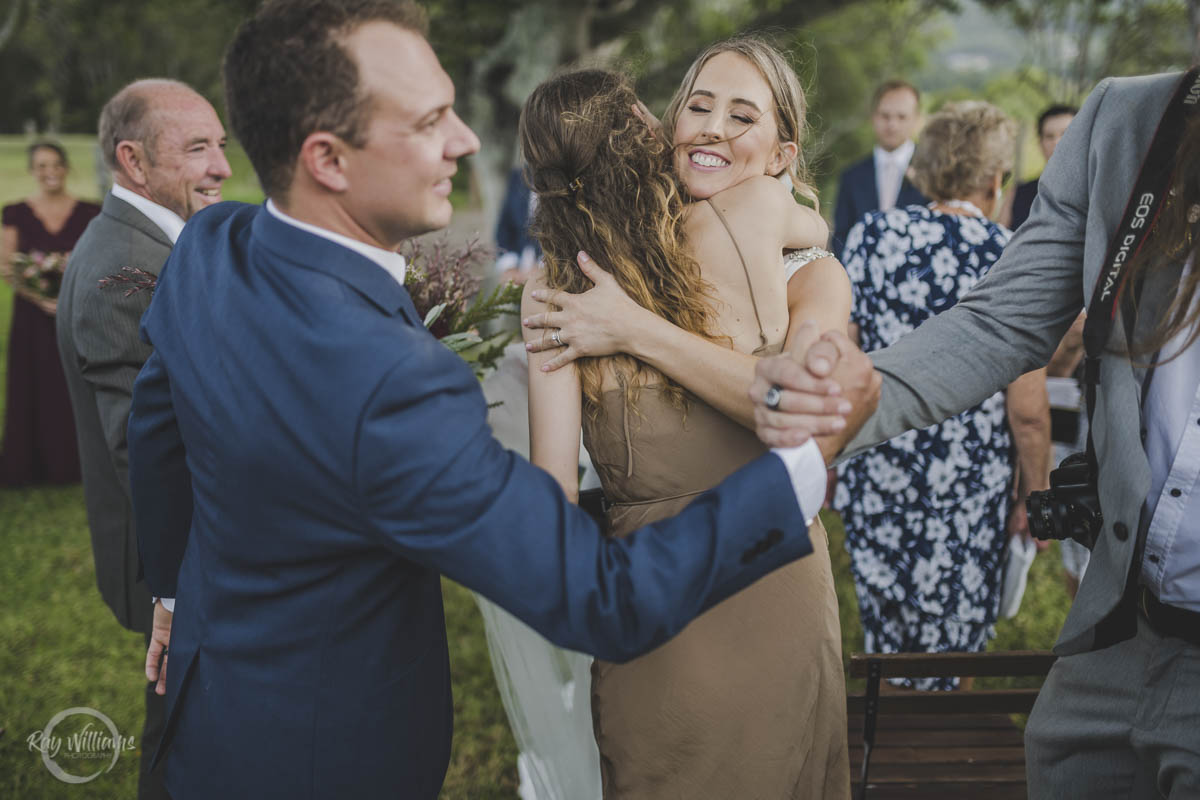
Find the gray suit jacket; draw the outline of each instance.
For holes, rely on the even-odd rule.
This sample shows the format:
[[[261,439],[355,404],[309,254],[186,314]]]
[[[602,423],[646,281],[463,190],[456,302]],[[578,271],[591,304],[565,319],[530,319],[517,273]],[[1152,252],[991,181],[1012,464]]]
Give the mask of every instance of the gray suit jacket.
[[[157,275],[170,252],[170,239],[152,222],[132,206],[109,193],[103,202],[102,213],[91,222],[73,251],[61,288],[56,325],[59,351],[70,392],[79,445],[84,490],[99,591],[121,624],[132,630],[148,632],[152,616],[151,598],[144,584],[137,579],[139,564],[129,487],[126,433],[134,380],[152,350],[139,339],[139,322],[151,299],[147,291],[126,298],[121,288],[98,289],[98,280],[132,266]]]
[[[1029,216],[985,279],[959,304],[872,357],[884,380],[879,410],[846,449],[850,455],[910,429],[928,426],[981,401],[1025,372],[1046,364],[1073,319],[1091,297],[1111,236],[1119,221],[1159,121],[1181,75],[1172,74],[1105,80],[1096,87],[1068,129],[1041,177],[1039,193]],[[1129,575],[1143,505],[1150,483],[1150,471],[1141,439],[1140,389],[1144,373],[1122,355],[1104,356],[1093,431],[1100,466],[1099,487],[1104,524],[1083,583],[1060,636],[1056,651],[1065,654],[1104,647],[1114,640],[1113,625],[1126,611],[1126,603],[1118,607]],[[1145,286],[1135,339],[1153,327],[1179,279],[1177,273],[1157,276]],[[1120,318],[1113,328],[1109,350],[1127,352],[1125,326]]]

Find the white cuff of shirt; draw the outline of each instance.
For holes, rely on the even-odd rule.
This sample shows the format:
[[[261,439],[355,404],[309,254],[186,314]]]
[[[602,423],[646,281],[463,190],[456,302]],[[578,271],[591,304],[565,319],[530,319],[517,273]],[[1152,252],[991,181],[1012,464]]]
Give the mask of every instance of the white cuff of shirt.
[[[802,514],[807,524],[811,524],[823,505],[827,486],[827,468],[823,457],[815,441],[810,440],[802,446],[785,448],[772,448],[772,452],[781,458],[788,473]]]
[[[156,604],[160,599],[164,608],[169,612],[173,614],[175,605],[175,598],[160,598],[154,597],[152,600],[152,604]]]

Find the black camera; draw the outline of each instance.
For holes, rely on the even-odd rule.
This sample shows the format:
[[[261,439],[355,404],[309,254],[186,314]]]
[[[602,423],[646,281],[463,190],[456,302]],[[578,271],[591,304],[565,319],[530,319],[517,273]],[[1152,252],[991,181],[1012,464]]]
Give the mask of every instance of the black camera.
[[[1086,453],[1074,453],[1063,460],[1059,467],[1050,473],[1050,490],[1031,492],[1026,501],[1030,535],[1042,540],[1071,538],[1090,548],[1094,543],[1103,521],[1095,480]]]

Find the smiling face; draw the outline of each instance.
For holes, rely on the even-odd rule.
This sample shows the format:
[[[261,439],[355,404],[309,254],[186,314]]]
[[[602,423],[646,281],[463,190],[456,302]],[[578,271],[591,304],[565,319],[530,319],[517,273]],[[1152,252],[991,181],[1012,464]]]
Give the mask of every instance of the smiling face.
[[[66,178],[69,171],[61,156],[51,147],[42,146],[35,149],[29,158],[29,170],[43,192],[48,195],[59,194],[65,190]]]
[[[917,97],[911,90],[902,87],[887,92],[882,95],[872,115],[872,123],[877,143],[889,153],[902,145],[913,136],[919,121],[919,109]]]
[[[775,175],[782,171],[794,153],[794,146],[784,147],[778,140],[778,130],[771,88],[759,70],[743,56],[732,52],[721,52],[709,59],[700,70],[675,123],[674,138],[676,171],[693,198],[704,199],[757,175]]]
[[[405,239],[448,225],[453,211],[450,201],[451,179],[457,170],[457,159],[478,151],[479,139],[454,112],[455,88],[429,44],[419,35],[387,22],[368,23],[346,38],[345,47],[358,66],[360,90],[370,98],[371,114],[363,147],[346,151],[345,173],[349,188],[343,200],[350,217],[382,247],[392,249]]]
[[[211,105],[198,94],[179,90],[169,90],[156,100],[153,123],[155,134],[153,141],[146,150],[144,188],[149,199],[179,215],[185,221],[200,209],[221,201],[221,185],[232,173],[224,153],[226,138],[225,131]]]

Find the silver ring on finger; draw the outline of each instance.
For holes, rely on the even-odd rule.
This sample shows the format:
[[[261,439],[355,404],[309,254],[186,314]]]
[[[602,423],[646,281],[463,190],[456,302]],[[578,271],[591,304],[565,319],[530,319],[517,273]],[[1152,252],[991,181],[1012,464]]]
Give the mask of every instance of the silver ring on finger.
[[[780,386],[776,385],[772,385],[766,392],[764,396],[764,403],[767,408],[773,411],[779,410],[782,397],[782,390]]]
[[[565,344],[562,340],[560,334],[560,329],[553,329],[550,335],[551,340],[555,343],[556,346],[561,347],[565,346]]]

